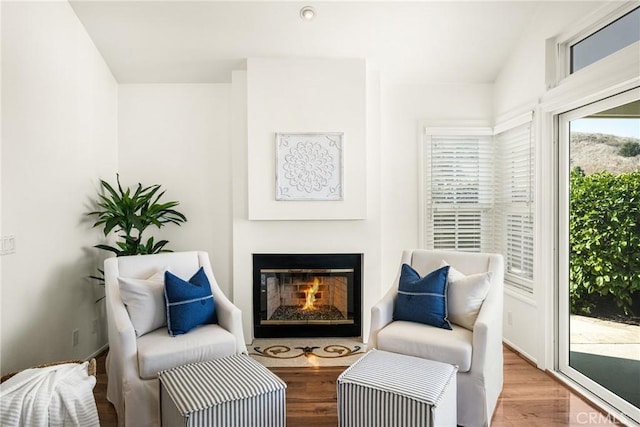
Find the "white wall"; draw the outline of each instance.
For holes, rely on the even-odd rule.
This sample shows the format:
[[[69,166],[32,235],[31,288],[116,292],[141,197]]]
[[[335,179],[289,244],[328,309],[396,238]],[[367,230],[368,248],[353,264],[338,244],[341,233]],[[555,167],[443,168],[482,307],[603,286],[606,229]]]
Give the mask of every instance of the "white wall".
[[[0,190],[2,187],[2,139],[3,141],[2,132],[2,108],[3,102],[1,102],[2,98],[2,37],[2,2],[0,2]],[[2,294],[2,256],[0,256],[0,311],[3,303]],[[0,191],[0,236],[2,236],[2,195],[2,191]],[[0,313],[0,334],[2,329],[2,317]],[[0,353],[0,371],[1,373],[2,361],[2,356]]]
[[[367,216],[365,220],[302,221],[298,220],[261,221],[249,220],[249,199],[254,191],[261,191],[248,181],[248,151],[252,149],[252,144],[272,143],[268,146],[275,147],[273,141],[262,138],[254,140],[247,136],[254,123],[249,117],[257,117],[258,122],[263,123],[259,111],[252,111],[247,115],[251,86],[247,84],[247,74],[253,72],[271,72],[265,69],[234,73],[232,86],[233,96],[232,128],[233,140],[233,183],[234,205],[233,223],[234,301],[243,310],[245,337],[249,343],[252,339],[252,253],[364,253],[363,286],[363,320],[365,337],[368,332],[369,307],[380,297],[380,247],[379,192],[379,82],[376,72],[361,62],[362,72],[360,84],[363,90],[356,94],[352,92],[346,102],[365,106],[356,122],[348,126],[360,126],[362,133],[366,132],[366,195],[361,199],[366,201]],[[335,122],[327,124],[326,117],[333,117],[331,100],[321,95],[307,99],[314,106],[314,111],[319,109],[328,112],[314,119],[306,117],[307,111],[296,106],[292,98],[283,97],[277,105],[263,106],[265,115],[276,109],[292,123],[303,123],[314,131],[322,131],[325,126],[335,126]],[[314,68],[334,65],[339,69],[346,61],[338,59],[299,60],[295,66],[301,76],[290,83],[298,85],[319,84],[316,79],[311,84],[307,76],[314,75]],[[315,91],[320,94],[334,91],[331,81],[322,81]],[[276,120],[272,131],[279,130]],[[263,180],[271,179],[270,175],[264,175]],[[286,59],[282,64],[292,62]]]
[[[422,139],[420,124],[425,122],[438,123],[468,121],[486,121],[490,123],[493,117],[492,104],[492,84],[436,84],[426,85],[387,83],[382,84],[382,123],[381,166],[382,268],[383,289],[390,287],[399,269],[399,263],[402,250],[419,247],[418,223],[419,145]]]
[[[492,85],[403,85],[381,82],[370,66],[367,71],[366,114],[367,138],[367,219],[358,221],[248,221],[248,196],[253,192],[248,181],[247,152],[252,143],[248,137],[247,99],[251,99],[246,72],[235,72],[232,87],[233,193],[234,197],[233,241],[234,263],[234,290],[235,300],[245,312],[245,333],[250,341],[252,301],[251,253],[263,252],[363,252],[365,265],[363,291],[363,340],[368,338],[370,308],[382,295],[390,285],[398,270],[401,251],[418,245],[418,148],[420,140],[419,123],[425,120],[479,120],[490,121],[492,117]],[[304,115],[304,111],[291,110],[286,112],[289,120]],[[288,98],[280,100],[286,106]],[[325,65],[333,60],[325,59]]]
[[[591,1],[572,1],[568,2],[545,2],[543,7],[539,7],[523,37],[515,47],[511,56],[501,70],[495,82],[494,97],[495,101],[494,108],[496,117],[507,115],[514,109],[528,108],[532,102],[536,102],[546,92],[545,79],[545,44],[547,39],[561,34],[568,28],[575,24],[601,6],[605,2]]]
[[[2,2],[2,162],[1,173],[2,195],[1,230],[16,237],[16,253],[2,257],[1,368],[3,373],[45,362],[89,357],[107,342],[103,303],[94,303],[104,290],[88,281],[87,276],[94,273],[101,260],[97,250],[90,247],[100,241],[100,231],[92,229],[86,214],[98,188],[98,178],[115,174],[117,154],[117,85],[105,63],[67,2]],[[72,332],[79,329],[79,345],[72,348]],[[93,332],[93,320],[98,319],[98,332]]]
[[[358,106],[358,132],[364,133],[366,190],[359,202],[366,204],[365,220],[249,221],[248,204],[252,189],[248,181],[248,132],[257,119],[263,128],[277,114],[286,114],[287,123],[300,123],[300,131],[323,131],[331,114],[310,116],[307,109],[286,107],[287,101],[300,102],[292,88],[278,105],[263,105],[248,118],[248,98],[255,95],[247,86],[247,72],[235,72],[232,85],[118,85],[66,2],[18,3],[2,2],[2,126],[0,231],[16,235],[18,253],[2,257],[1,283],[2,373],[44,361],[87,356],[106,343],[105,331],[91,332],[93,318],[105,322],[101,304],[92,303],[103,291],[85,281],[104,256],[90,247],[102,238],[85,217],[97,190],[99,177],[112,181],[119,170],[124,184],[161,183],[169,200],[178,200],[189,221],[181,227],[170,225],[155,234],[168,239],[173,250],[200,249],[209,251],[219,283],[244,311],[246,339],[251,340],[251,254],[257,252],[361,252],[365,254],[363,317],[365,341],[367,337],[370,308],[388,287],[397,272],[401,250],[418,246],[418,159],[421,121],[490,120],[536,102],[544,93],[544,40],[561,32],[578,17],[599,5],[594,2],[547,3],[532,20],[529,29],[493,85],[414,85],[383,82],[369,65],[361,68],[360,92],[350,92],[346,100]],[[544,330],[552,309],[545,306],[548,284],[538,283],[535,298],[523,299],[507,293],[504,312],[512,312],[512,324],[505,325],[506,338],[535,360],[545,351]],[[329,66],[346,63],[341,59],[293,60],[274,60],[277,67],[294,62],[299,76],[312,76],[314,65]],[[324,80],[319,88],[306,87],[307,93],[322,93],[320,110],[334,113],[326,96],[337,88]],[[71,330],[80,329],[80,346],[71,349]],[[284,80],[261,70],[263,82]],[[290,83],[308,85],[310,81],[299,77]]]
[[[180,226],[169,224],[158,230],[154,228],[149,234],[169,241],[167,248],[175,251],[184,250],[203,250],[209,253],[216,278],[224,292],[230,296],[231,286],[231,227],[230,84],[126,84],[119,86],[118,134],[119,140],[119,172],[123,183],[136,186],[139,181],[144,185],[160,184],[166,191],[163,201],[177,200],[181,203],[176,208],[186,216],[188,221]],[[108,179],[115,181],[115,174]]]
[[[551,140],[546,133],[538,133],[537,166],[538,171],[536,201],[538,205],[536,222],[538,227],[536,245],[536,279],[533,296],[524,295],[515,290],[507,290],[505,294],[504,313],[504,340],[509,344],[543,368],[552,368],[553,357],[547,357],[553,351],[553,244],[552,199],[553,195],[551,167],[545,159],[551,159],[553,149]],[[496,80],[494,91],[494,108],[496,117],[507,117],[536,107],[546,92],[545,73],[545,48],[546,40],[559,35],[601,6],[603,2],[546,2],[533,17],[528,28]]]
[[[366,130],[366,62],[360,59],[278,59],[259,58],[247,60],[248,158],[249,188],[249,219],[256,220],[366,219],[366,184],[367,160],[366,155],[368,144]],[[275,143],[276,133],[318,133],[323,132],[343,133],[343,201],[279,201],[275,199]]]

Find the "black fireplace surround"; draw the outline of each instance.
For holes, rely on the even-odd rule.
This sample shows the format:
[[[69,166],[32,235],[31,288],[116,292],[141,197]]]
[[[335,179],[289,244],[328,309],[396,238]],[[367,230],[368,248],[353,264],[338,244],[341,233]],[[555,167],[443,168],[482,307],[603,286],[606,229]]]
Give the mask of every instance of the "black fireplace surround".
[[[254,337],[259,338],[282,337],[361,337],[361,316],[362,254],[253,254],[253,303]]]

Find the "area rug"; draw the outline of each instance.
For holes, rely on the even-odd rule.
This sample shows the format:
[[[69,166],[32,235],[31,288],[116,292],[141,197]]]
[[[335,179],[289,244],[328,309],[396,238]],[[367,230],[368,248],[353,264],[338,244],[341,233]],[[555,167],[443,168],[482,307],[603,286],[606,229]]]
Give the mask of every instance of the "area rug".
[[[349,366],[366,353],[366,345],[356,338],[263,338],[254,340],[252,344],[247,346],[249,355],[266,367],[307,367],[330,366]]]

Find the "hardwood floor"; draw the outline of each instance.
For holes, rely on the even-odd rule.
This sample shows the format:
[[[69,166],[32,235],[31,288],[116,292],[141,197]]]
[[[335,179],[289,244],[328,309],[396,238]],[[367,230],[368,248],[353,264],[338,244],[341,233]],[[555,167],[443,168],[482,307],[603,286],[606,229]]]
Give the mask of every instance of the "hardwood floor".
[[[116,412],[114,407],[107,399],[107,376],[105,366],[106,357],[107,351],[96,357],[96,377],[97,381],[94,390],[94,394],[100,422],[100,426],[118,426]]]
[[[491,423],[494,427],[516,427],[531,426],[536,427],[600,425],[614,425],[613,421],[600,413],[579,396],[544,372],[539,370],[510,349],[504,348],[504,387]],[[272,368],[272,371],[287,383],[287,425],[291,427],[335,427],[337,423],[336,402],[337,398],[336,380],[345,367],[324,367],[320,368]],[[105,353],[97,358],[97,384],[94,390],[100,419],[101,426],[106,427],[117,426],[117,419],[114,408],[106,399],[106,390]]]

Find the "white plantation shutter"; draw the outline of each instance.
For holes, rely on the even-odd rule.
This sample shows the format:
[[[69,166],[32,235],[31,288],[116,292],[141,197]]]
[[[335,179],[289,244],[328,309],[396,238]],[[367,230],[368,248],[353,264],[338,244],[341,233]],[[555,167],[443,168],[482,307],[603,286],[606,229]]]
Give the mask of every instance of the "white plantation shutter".
[[[505,257],[505,280],[510,283],[527,291],[532,292],[534,248],[534,143],[534,139],[531,112],[508,124],[496,127],[496,140],[498,165],[497,172],[496,228],[502,232],[496,236],[498,249]]]
[[[444,208],[439,211],[436,209],[432,211],[433,220],[431,224],[432,228],[427,234],[433,238],[428,245],[435,249],[446,249],[479,252],[482,247],[482,241],[483,235],[482,231],[483,217],[483,213],[481,209],[469,208],[448,209]],[[486,214],[484,220],[486,223]]]
[[[425,247],[436,249],[448,249],[475,252],[485,251],[490,245],[492,219],[491,215],[494,191],[492,138],[489,130],[483,128],[473,132],[446,132],[428,128],[425,142],[424,209],[424,237]]]
[[[533,122],[533,113],[530,112],[497,126],[492,130],[488,128],[429,128],[425,130],[422,218],[424,247],[432,249],[445,249],[476,252],[496,251],[503,254],[505,261],[505,282],[532,293],[534,266],[534,189],[535,181],[534,168],[535,160]]]

